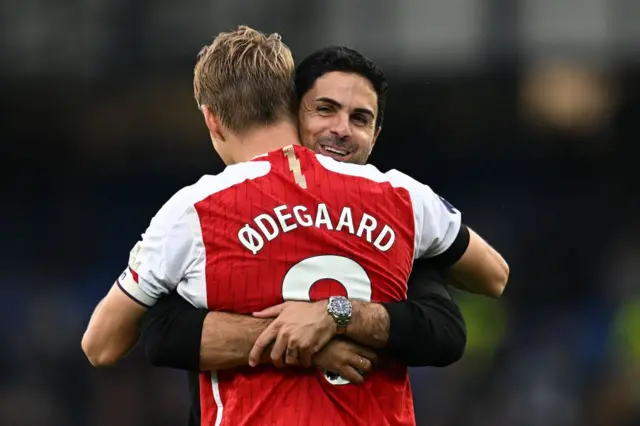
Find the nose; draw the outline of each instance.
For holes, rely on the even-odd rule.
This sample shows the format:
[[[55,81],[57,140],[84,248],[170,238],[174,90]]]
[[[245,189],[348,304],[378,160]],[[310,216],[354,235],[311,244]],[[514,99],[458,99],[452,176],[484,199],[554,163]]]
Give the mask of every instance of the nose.
[[[348,139],[351,135],[351,130],[350,125],[349,118],[347,114],[335,114],[334,121],[331,130],[333,134],[342,139]]]

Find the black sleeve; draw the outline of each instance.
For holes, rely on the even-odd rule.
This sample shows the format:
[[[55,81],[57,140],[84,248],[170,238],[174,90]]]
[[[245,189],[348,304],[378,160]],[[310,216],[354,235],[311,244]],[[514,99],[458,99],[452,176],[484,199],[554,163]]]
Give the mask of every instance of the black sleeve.
[[[386,349],[388,355],[393,359],[409,366],[431,366],[444,367],[452,364],[462,357],[466,344],[466,326],[460,310],[448,293],[443,275],[426,262],[419,260],[415,263],[409,282],[408,300],[383,304],[388,312],[390,320],[389,340]]]
[[[175,292],[161,298],[156,305],[147,311],[142,321],[142,332],[141,341],[146,357],[152,365],[195,371],[199,370],[200,347],[204,320],[208,312],[206,309],[197,309]]]
[[[436,256],[424,260],[427,264],[439,269],[442,269],[450,266],[457,262],[465,253],[469,245],[470,239],[470,235],[468,227],[466,225],[462,224],[454,241],[444,252]]]

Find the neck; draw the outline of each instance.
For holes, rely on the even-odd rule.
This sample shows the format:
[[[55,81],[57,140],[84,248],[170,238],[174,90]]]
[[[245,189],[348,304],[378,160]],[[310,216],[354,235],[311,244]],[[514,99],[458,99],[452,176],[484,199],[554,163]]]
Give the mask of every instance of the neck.
[[[233,159],[235,163],[246,162],[260,155],[283,148],[290,145],[300,145],[298,131],[296,125],[287,121],[271,126],[255,130],[242,137],[233,155]]]

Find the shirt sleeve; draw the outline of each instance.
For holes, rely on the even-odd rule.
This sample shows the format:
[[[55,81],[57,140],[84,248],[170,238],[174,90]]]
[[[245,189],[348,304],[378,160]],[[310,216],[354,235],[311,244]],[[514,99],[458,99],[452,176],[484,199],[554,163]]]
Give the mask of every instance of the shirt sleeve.
[[[140,342],[144,348],[144,352],[147,359],[152,365],[194,371],[199,371],[201,338],[205,319],[209,310],[195,308],[177,293],[173,292],[169,295],[160,299],[158,303],[146,312],[142,321],[142,332]]]
[[[423,260],[417,260],[409,280],[408,300],[383,304],[389,314],[390,326],[386,351],[391,358],[410,366],[430,366],[443,367],[452,364],[460,359],[465,352],[467,331],[461,311],[448,293],[443,275]]]
[[[392,185],[402,187],[408,191],[412,202],[415,226],[415,242],[414,259],[423,258],[439,258],[445,260],[438,266],[446,266],[457,261],[466,249],[469,241],[468,229],[462,223],[461,213],[447,201],[435,193],[431,188],[396,170],[392,170],[386,173]]]
[[[130,297],[135,301],[146,307],[152,307],[160,297],[174,290],[180,282],[184,280],[189,273],[189,269],[202,254],[193,232],[194,220],[198,220],[194,207],[184,203],[184,193],[179,193],[166,203],[154,217],[141,239],[130,252],[128,266],[118,280],[119,287]]]

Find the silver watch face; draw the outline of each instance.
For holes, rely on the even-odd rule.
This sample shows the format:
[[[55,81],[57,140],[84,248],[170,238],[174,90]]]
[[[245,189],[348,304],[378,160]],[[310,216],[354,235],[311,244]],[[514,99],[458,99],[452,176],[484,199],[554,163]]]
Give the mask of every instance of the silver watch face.
[[[346,298],[342,296],[335,296],[330,298],[329,303],[329,309],[332,314],[337,317],[342,318],[350,318],[352,311],[352,306],[350,301]]]

